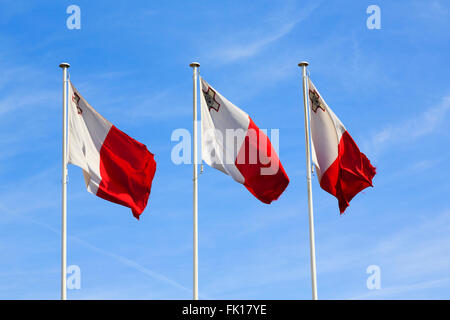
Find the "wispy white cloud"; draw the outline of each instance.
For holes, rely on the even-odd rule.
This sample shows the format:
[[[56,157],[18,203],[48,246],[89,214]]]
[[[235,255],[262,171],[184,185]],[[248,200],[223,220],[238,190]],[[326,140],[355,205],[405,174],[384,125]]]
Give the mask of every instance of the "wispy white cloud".
[[[450,211],[445,211],[437,214],[422,216],[415,214],[415,224],[410,224],[401,230],[382,240],[378,244],[374,249],[373,253],[385,257],[391,255],[389,259],[397,267],[392,271],[398,279],[403,279],[423,275],[431,275],[435,272],[444,271],[450,267]],[[433,261],[432,265],[429,261]]]
[[[257,54],[267,46],[285,36],[297,25],[298,21],[294,21],[284,25],[278,30],[274,33],[270,34],[263,38],[257,39],[252,42],[237,44],[232,44],[222,48],[213,53],[215,56],[223,62],[232,62],[240,59],[245,58],[251,57]]]
[[[208,50],[208,58],[218,62],[227,63],[234,62],[238,60],[252,57],[258,54],[269,46],[286,36],[301,22],[310,16],[315,9],[320,6],[320,0],[311,4],[304,6],[297,17],[293,18],[291,13],[276,14],[268,20],[272,20],[271,23],[264,23],[258,28],[256,33],[254,29],[250,30],[243,30],[234,34],[232,40],[225,41],[217,47],[217,42],[213,50]]]
[[[52,103],[48,103],[55,100],[57,96],[56,92],[49,91],[33,92],[29,92],[29,94],[25,94],[25,88],[23,91],[15,92],[5,97],[0,100],[0,116],[3,116],[8,113],[15,111],[19,109],[36,107],[41,110],[44,108],[48,108]]]
[[[44,208],[50,208],[59,207],[59,201],[55,203],[55,184],[51,181],[55,173],[55,168],[50,168],[36,174],[14,184],[16,188],[6,188],[0,195],[0,207],[1,219],[3,223],[13,220],[19,220],[25,223],[31,223],[46,229],[59,236],[61,235],[60,231],[52,225],[34,217],[36,212]],[[160,273],[150,269],[131,259],[96,246],[76,236],[68,235],[69,240],[89,249],[104,256],[112,259],[125,266],[133,269],[153,279],[186,293],[192,294],[192,289],[187,287],[172,279]],[[22,199],[29,200],[19,206],[16,203],[21,203]],[[99,300],[104,297],[98,296]],[[50,180],[50,186],[47,184]]]
[[[355,255],[345,255],[346,263],[336,264],[332,253],[327,260],[330,268],[329,272],[335,272],[341,270],[348,270],[355,265],[359,265],[361,260],[377,264],[381,269],[381,289],[350,294],[351,299],[392,298],[396,299],[418,297],[430,288],[446,287],[450,286],[450,278],[443,276],[450,267],[450,211],[445,210],[440,213],[420,215],[411,211],[411,218],[404,227],[388,234],[381,234],[380,239],[369,251],[359,252]],[[342,262],[342,258],[337,258],[336,262]],[[443,296],[439,298],[448,298],[448,296]]]
[[[435,106],[430,107],[424,112],[418,116],[413,117],[407,120],[394,124],[390,124],[374,134],[368,143],[368,147],[378,150],[391,144],[392,144],[404,141],[410,141],[432,133],[442,125],[447,117],[450,110],[450,96],[447,95],[443,97],[441,101]]]
[[[190,294],[192,293],[192,289],[186,287],[174,280],[162,274],[152,270],[133,260],[98,247],[90,243],[75,236],[70,236],[69,234],[68,239],[73,241],[93,251],[113,259],[125,266],[132,268],[146,275],[155,280],[160,281],[177,289]],[[51,225],[41,222],[33,218],[28,216],[24,218],[18,215],[16,215],[17,218],[22,219],[45,228],[49,230],[58,235],[62,233]],[[11,214],[10,210],[5,212]],[[100,296],[96,299],[100,299],[103,297]]]
[[[134,124],[151,121],[154,122],[188,116],[192,113],[189,103],[183,103],[189,101],[191,92],[185,89],[185,83],[174,83],[170,87],[158,88],[154,88],[145,94],[130,93],[123,90],[117,90],[117,86],[111,86],[111,83],[102,83],[97,80],[100,78],[109,78],[117,80],[125,73],[111,72],[99,75],[90,75],[82,82],[74,82],[74,84],[84,97],[99,112],[111,121],[118,119]]]
[[[424,3],[421,1],[415,1],[414,3],[414,7],[416,11],[418,16],[425,19],[431,19],[434,21],[437,19],[444,19],[448,16],[449,9],[442,1],[436,0],[432,0],[427,2],[426,7],[427,7],[424,11]]]
[[[190,115],[193,111],[189,108],[187,108],[185,104],[171,103],[167,104],[167,101],[186,101],[186,99],[181,99],[179,96],[179,86],[174,86],[174,87],[160,91],[148,96],[142,96],[129,111],[129,116],[135,121],[144,118],[147,120],[159,121],[163,120],[172,119],[175,117],[181,117]]]
[[[33,10],[34,4],[32,3],[25,3],[17,1],[9,0],[2,0],[0,4],[1,6],[0,14],[0,18],[3,23],[8,22],[19,15],[22,15]]]
[[[105,256],[107,256],[115,260],[124,265],[134,269],[154,279],[162,282],[173,287],[190,294],[192,293],[192,289],[186,287],[182,285],[176,281],[166,276],[152,270],[143,266],[135,261],[117,254],[105,250],[93,245],[88,242],[73,236],[68,237],[74,241],[88,248]]]

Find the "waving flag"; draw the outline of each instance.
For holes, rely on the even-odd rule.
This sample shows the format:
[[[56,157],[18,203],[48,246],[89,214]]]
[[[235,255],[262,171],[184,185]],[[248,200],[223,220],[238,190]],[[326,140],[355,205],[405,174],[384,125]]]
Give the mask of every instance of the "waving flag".
[[[310,79],[308,79],[309,89],[308,93],[310,102],[310,120],[312,144],[312,159],[315,164],[320,185],[323,189],[333,195],[338,199],[340,212],[343,213],[348,206],[352,198],[361,191],[369,186],[373,187],[372,180],[376,173],[375,169],[365,155],[361,153],[358,147],[342,123],[328,106],[323,99]]]
[[[152,183],[156,168],[156,163],[154,159],[154,155],[147,150],[146,146],[130,137],[118,129],[93,109],[70,82],[69,90],[68,123],[68,162],[82,168],[88,191],[106,200],[131,208],[133,214],[137,219],[145,209],[150,194]]]
[[[202,141],[202,158],[209,165],[229,175],[236,181],[242,184],[257,198],[261,201],[268,204],[279,198],[289,183],[289,179],[270,141],[264,132],[258,128],[248,115],[221,95],[201,77],[201,119]]]

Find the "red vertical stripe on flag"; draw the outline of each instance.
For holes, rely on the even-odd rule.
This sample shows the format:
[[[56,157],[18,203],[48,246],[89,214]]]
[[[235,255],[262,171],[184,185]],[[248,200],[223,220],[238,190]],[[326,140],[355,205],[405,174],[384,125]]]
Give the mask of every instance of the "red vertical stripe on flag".
[[[376,173],[376,169],[371,164],[367,157],[361,152],[349,133],[345,131],[342,136],[338,148],[338,157],[324,173],[321,178],[320,184],[323,189],[336,197],[339,203],[340,213],[345,211],[353,197],[361,191],[369,186],[373,187],[372,180]]]
[[[250,121],[246,136],[236,159],[235,164],[238,169],[245,179],[245,187],[257,198],[264,203],[269,204],[273,201],[278,199],[289,184],[289,179],[269,139],[255,124],[250,117]],[[264,168],[270,168],[271,166],[275,169],[273,174],[267,175],[262,174],[261,171]],[[266,141],[261,141],[262,138]]]
[[[145,145],[135,140],[113,126],[112,126],[100,150],[100,171],[102,179],[99,188],[97,192],[97,196],[112,202],[131,208],[134,216],[138,219],[140,214],[144,211],[151,191],[152,182],[156,169],[156,163],[154,159],[154,155],[148,151]]]

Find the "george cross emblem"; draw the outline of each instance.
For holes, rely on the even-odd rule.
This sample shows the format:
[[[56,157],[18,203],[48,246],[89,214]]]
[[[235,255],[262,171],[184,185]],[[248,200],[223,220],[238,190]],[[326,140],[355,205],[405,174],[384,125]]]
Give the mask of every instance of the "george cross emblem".
[[[220,105],[216,100],[216,92],[210,88],[207,88],[209,89],[205,92],[204,90],[203,93],[204,97],[209,110],[210,112],[212,108],[213,109],[217,112],[219,111]]]
[[[77,109],[77,113],[81,115],[82,114],[82,110],[79,106],[79,104],[80,98],[78,94],[74,92],[74,94],[72,98],[73,102],[75,102]]]
[[[319,108],[323,110],[325,113],[325,108],[322,103],[319,95],[316,90],[311,90],[310,88],[309,92],[309,96],[311,104],[311,109],[316,113]]]

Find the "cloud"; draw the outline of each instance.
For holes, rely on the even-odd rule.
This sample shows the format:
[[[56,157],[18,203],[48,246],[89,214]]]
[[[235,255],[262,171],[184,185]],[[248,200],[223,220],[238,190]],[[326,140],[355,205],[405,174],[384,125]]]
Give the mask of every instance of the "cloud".
[[[415,224],[411,224],[381,241],[378,244],[374,249],[373,253],[389,259],[397,267],[392,271],[398,279],[409,279],[415,276],[426,275],[431,275],[437,272],[447,270],[450,266],[450,211],[445,211],[441,213],[430,216],[427,212],[425,216],[416,215]],[[428,263],[433,260],[432,264]]]
[[[26,95],[26,88],[10,95],[0,100],[0,116],[4,116],[8,113],[16,111],[20,109],[30,109],[34,107],[37,108],[42,109],[42,106],[47,107],[51,104],[48,102],[56,100],[56,93],[51,91],[31,92],[31,94]]]
[[[175,118],[182,118],[192,114],[191,103],[191,90],[187,91],[185,83],[175,83],[169,87],[156,87],[151,91],[144,94],[140,93],[130,93],[125,90],[117,90],[117,83],[111,86],[111,82],[102,83],[97,80],[100,78],[106,78],[117,79],[125,74],[112,72],[99,75],[91,75],[82,82],[74,82],[74,84],[88,102],[101,114],[106,117],[109,121],[114,122],[118,119],[129,124],[156,122],[160,123],[164,120],[172,120]]]
[[[401,122],[397,124],[392,124],[382,129],[373,135],[369,143],[370,147],[377,149],[388,146],[388,145],[404,141],[410,141],[432,133],[439,128],[439,127],[444,121],[450,110],[450,96],[448,95],[443,97],[440,103],[436,106],[431,107],[420,115]]]
[[[44,208],[48,209],[57,206],[59,207],[59,201],[56,205],[54,197],[55,195],[55,185],[52,180],[55,175],[56,171],[54,167],[45,170],[23,180],[15,183],[16,188],[7,188],[5,192],[0,193],[0,210],[2,222],[12,219],[34,224],[46,229],[59,236],[61,234],[60,230],[47,223],[34,218],[31,214]],[[111,258],[123,265],[138,271],[147,276],[186,293],[192,294],[192,289],[186,287],[174,280],[162,274],[145,267],[137,262],[128,258],[100,248],[78,237],[68,235],[68,239],[104,256]],[[19,206],[15,204],[20,203],[21,199],[29,200]],[[47,192],[42,192],[43,188]]]
[[[109,257],[126,266],[134,269],[154,279],[162,282],[175,288],[190,294],[192,293],[192,289],[186,287],[164,275],[145,267],[133,260],[100,248],[95,246],[88,242],[77,237],[68,235],[68,239],[78,243],[79,244],[96,252]],[[60,231],[48,224],[39,221],[33,218],[29,217],[23,218],[17,215],[18,219],[22,219],[45,228],[49,230],[58,235],[61,235]],[[12,214],[8,211],[4,211],[6,212]]]
[[[88,248],[105,256],[112,258],[117,261],[124,265],[132,268],[152,278],[165,283],[173,287],[190,294],[192,293],[192,289],[188,288],[169,278],[159,273],[147,268],[136,262],[132,260],[122,256],[105,250],[97,247],[83,240],[73,236],[69,236],[69,240],[70,239]]]
[[[8,23],[12,20],[18,16],[20,16],[33,10],[34,4],[32,3],[23,3],[18,1],[10,0],[2,0],[1,2],[0,19],[0,23]]]
[[[351,269],[353,265],[360,265],[362,261],[372,261],[381,268],[381,289],[357,294],[350,294],[351,299],[390,298],[416,298],[428,288],[448,287],[450,283],[450,278],[446,277],[450,264],[450,211],[445,210],[440,213],[431,214],[427,213],[421,214],[411,212],[408,225],[401,227],[396,227],[394,232],[389,234],[379,233],[380,240],[371,248],[363,253],[360,249],[354,256],[350,254],[344,257],[347,262],[336,268],[332,253],[327,260],[331,271],[338,272]],[[448,298],[448,296],[441,296],[438,298]],[[339,262],[343,258],[336,258]]]
[[[232,62],[240,59],[245,58],[251,57],[257,54],[261,51],[267,46],[285,36],[293,29],[298,22],[295,21],[282,26],[280,30],[273,34],[270,34],[264,38],[261,38],[249,43],[245,44],[237,44],[231,45],[226,48],[222,48],[215,53],[216,57],[225,62]]]
[[[289,20],[290,13],[279,16],[274,16],[269,19],[275,21],[272,23],[265,23],[265,29],[259,29],[257,33],[248,30],[242,31],[237,34],[233,34],[233,40],[229,41],[225,41],[223,45],[213,50],[209,50],[208,53],[209,58],[217,62],[217,60],[223,63],[231,63],[243,59],[252,57],[258,54],[272,44],[289,34],[297,24],[309,17],[312,12],[320,5],[320,2],[315,2],[314,4],[303,7],[299,16],[286,23],[284,21]],[[254,34],[261,34],[265,36],[257,38]],[[276,24],[277,30],[272,26]]]
[[[428,5],[426,10],[424,10],[423,2],[417,0],[414,4],[414,8],[415,10],[416,8],[418,17],[431,20],[435,23],[437,19],[441,20],[445,19],[448,14],[449,11],[447,7],[440,1],[436,0],[432,0],[427,3],[427,5]]]
[[[179,92],[180,90],[179,85],[168,89],[164,89],[149,96],[141,97],[131,109],[127,110],[130,118],[135,122],[142,119],[156,121],[173,119],[175,117],[184,117],[192,114],[192,110],[184,104],[173,103],[168,107],[163,106],[169,101],[186,101],[188,97],[184,97]]]

